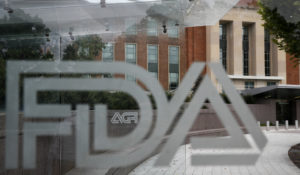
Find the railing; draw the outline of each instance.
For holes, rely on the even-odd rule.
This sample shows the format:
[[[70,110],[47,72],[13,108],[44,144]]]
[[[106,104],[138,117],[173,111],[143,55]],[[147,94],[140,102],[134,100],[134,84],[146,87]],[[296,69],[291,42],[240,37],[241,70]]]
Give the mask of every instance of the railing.
[[[265,126],[262,125],[260,121],[257,121],[257,123],[260,127],[262,127],[260,126],[265,127],[266,131],[270,131],[272,128],[276,130],[280,130],[285,129],[285,130],[294,129],[298,130],[299,129],[299,125],[298,120],[295,120],[295,125],[294,123],[293,127],[290,127],[289,125],[289,121],[287,120],[285,120],[285,124],[284,125],[280,125],[279,122],[280,121],[276,121],[275,125],[270,125],[270,121],[267,121],[265,125]]]

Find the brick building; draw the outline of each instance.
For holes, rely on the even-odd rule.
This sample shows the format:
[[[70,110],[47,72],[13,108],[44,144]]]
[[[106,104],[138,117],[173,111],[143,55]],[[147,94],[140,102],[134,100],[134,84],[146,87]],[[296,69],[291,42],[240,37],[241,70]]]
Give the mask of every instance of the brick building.
[[[210,26],[189,27],[185,28],[176,24],[174,21],[168,21],[165,28],[168,32],[164,32],[164,28],[157,22],[153,19],[145,19],[138,23],[134,21],[125,22],[126,32],[113,41],[109,43],[107,49],[103,50],[102,59],[106,60],[124,61],[142,66],[158,78],[165,90],[172,90],[176,88],[185,74],[191,64],[196,61],[213,62],[219,62],[223,65],[231,79],[239,90],[263,87],[272,85],[289,84],[299,84],[300,80],[299,71],[299,67],[294,67],[293,63],[289,60],[290,56],[283,51],[279,50],[277,46],[271,41],[271,37],[262,25],[261,17],[257,12],[256,0],[241,0],[238,4],[227,13],[217,24]],[[135,80],[134,76],[126,75],[127,79]],[[208,70],[205,72],[213,78],[213,73]],[[220,91],[222,87],[217,87]]]
[[[183,77],[188,67],[187,65],[186,50],[186,44],[185,31],[183,27],[179,26],[174,21],[168,21],[166,24],[167,33],[163,31],[163,27],[158,25],[156,21],[152,19],[143,19],[140,23],[129,21],[131,24],[126,27],[126,31],[121,35],[112,41],[107,43],[107,47],[103,51],[100,59],[107,61],[124,61],[128,63],[136,64],[144,68],[160,81],[164,89],[169,90],[177,89],[176,88]],[[134,81],[135,79],[134,75],[125,75],[125,78]],[[125,20],[125,26],[127,25]]]

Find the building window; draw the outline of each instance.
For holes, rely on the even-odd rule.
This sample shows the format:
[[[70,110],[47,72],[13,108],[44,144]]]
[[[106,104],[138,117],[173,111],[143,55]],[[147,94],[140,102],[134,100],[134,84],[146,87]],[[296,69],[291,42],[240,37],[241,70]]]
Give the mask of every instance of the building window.
[[[148,72],[149,72],[154,76],[152,77],[158,78],[158,46],[156,45],[147,45],[147,52],[148,68]]]
[[[150,36],[157,36],[157,22],[153,19],[149,19],[147,23],[147,35]]]
[[[254,82],[252,81],[246,81],[245,84],[245,89],[253,89],[254,87]]]
[[[105,48],[102,49],[102,61],[105,62],[113,62],[114,58],[114,45],[111,43],[107,43],[106,45],[105,43]]]
[[[269,81],[271,82],[267,82],[267,86],[273,86],[278,84],[275,82]]]
[[[128,19],[126,19],[125,22],[125,27],[126,35],[136,35],[137,33],[137,28],[136,19],[130,18]]]
[[[178,87],[179,79],[179,47],[177,46],[169,46],[169,54],[168,52],[169,58],[169,89],[172,90],[177,88]]]
[[[136,64],[136,44],[126,44],[125,47],[125,61],[128,63]]]
[[[125,59],[126,63],[136,64],[136,44],[126,44],[125,47]],[[134,75],[126,75],[126,79],[130,81],[134,81],[136,80]]]
[[[243,26],[243,44],[242,42],[243,48],[243,75],[249,75],[249,27],[247,26]]]
[[[178,38],[179,36],[179,30],[178,26],[175,21],[168,21],[167,25],[167,29],[168,37],[173,38]]]
[[[266,76],[270,76],[271,72],[270,74],[271,71],[270,66],[270,35],[268,31],[266,29],[264,33],[265,35],[264,34],[265,38],[264,36],[265,50],[265,74]]]
[[[220,31],[219,35],[220,45],[220,61],[222,64],[225,70],[227,69],[227,35],[226,26],[227,28],[226,24],[220,24]]]
[[[136,79],[134,75],[132,75],[126,74],[126,80],[130,81],[134,81],[132,82],[136,81]]]
[[[178,82],[179,76],[178,78],[178,73],[169,73],[169,89],[172,90],[176,89],[178,86]]]
[[[111,43],[106,43],[105,46],[106,47],[102,49],[102,61],[105,62],[113,62],[114,58],[114,45]],[[103,77],[106,78],[112,78],[113,75],[111,74],[104,74]]]

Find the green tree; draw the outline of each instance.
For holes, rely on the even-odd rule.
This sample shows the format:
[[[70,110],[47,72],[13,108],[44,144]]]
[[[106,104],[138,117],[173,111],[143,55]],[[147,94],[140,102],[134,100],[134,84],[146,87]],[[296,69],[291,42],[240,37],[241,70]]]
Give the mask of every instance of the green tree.
[[[259,9],[258,13],[262,16],[263,20],[265,21],[264,26],[270,33],[273,37],[273,41],[277,44],[280,49],[284,50],[289,54],[293,55],[292,60],[296,65],[300,63],[300,0],[282,0],[284,1],[276,0],[260,0],[258,4],[259,4]]]
[[[9,13],[5,14],[0,20],[0,106],[4,105],[5,97],[5,89],[6,67],[6,61],[11,60],[49,60],[53,59],[53,55],[48,51],[43,50],[42,47],[46,44],[50,31],[45,25],[41,19],[37,17],[33,17],[25,13],[21,10],[16,9],[13,13]]]
[[[85,36],[72,37],[72,38],[76,39],[66,46],[66,47],[63,51],[63,60],[74,61],[91,61],[95,60],[97,56],[99,56],[100,52],[105,46],[105,44],[103,43],[101,38],[97,35],[83,35]],[[79,103],[83,103],[92,105],[96,103],[100,103],[102,101],[100,101],[104,93],[96,92],[62,92],[60,93],[61,97],[61,102],[63,103],[72,104],[73,108]],[[84,75],[77,75],[73,74],[75,75],[61,75],[64,77],[81,77]],[[95,76],[100,76],[98,75],[92,75]]]
[[[96,56],[98,56],[100,52],[105,46],[101,38],[97,35],[87,35],[83,36],[79,36],[75,41],[65,47],[63,55],[63,60],[95,60]]]
[[[81,103],[88,104],[93,108],[93,104],[106,104],[109,109],[138,109],[138,106],[136,102],[133,97],[126,93],[122,92],[108,92],[104,91],[98,92],[99,91],[77,92],[73,91],[69,92],[61,92],[62,103],[71,104],[73,109],[74,109],[76,105]],[[99,56],[101,50],[105,48],[105,44],[103,43],[101,38],[97,35],[87,35],[83,36],[76,37],[71,43],[67,45],[63,52],[63,60],[86,61],[91,60],[95,60],[97,56]],[[81,77],[85,75],[61,75],[64,77]],[[96,78],[101,78],[100,75],[91,75],[91,77]]]

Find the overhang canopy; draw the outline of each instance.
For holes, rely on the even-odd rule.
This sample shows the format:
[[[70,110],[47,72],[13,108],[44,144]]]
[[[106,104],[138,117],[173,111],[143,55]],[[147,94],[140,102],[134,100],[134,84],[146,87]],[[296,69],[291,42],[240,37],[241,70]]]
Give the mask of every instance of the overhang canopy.
[[[242,94],[245,95],[250,95],[258,97],[266,98],[279,99],[288,99],[286,100],[300,99],[300,85],[273,85],[275,86],[262,87],[260,88],[250,89],[242,91]]]

